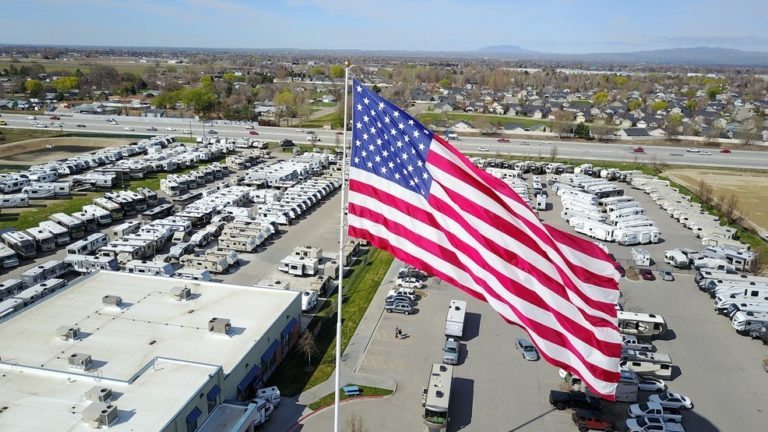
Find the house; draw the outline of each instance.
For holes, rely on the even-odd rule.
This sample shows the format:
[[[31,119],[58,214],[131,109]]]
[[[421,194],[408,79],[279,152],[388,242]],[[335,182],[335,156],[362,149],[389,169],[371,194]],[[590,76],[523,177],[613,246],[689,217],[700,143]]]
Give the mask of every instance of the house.
[[[507,123],[503,125],[503,127],[504,131],[514,133],[522,133],[526,131],[526,128],[518,124],[512,123]]]
[[[649,137],[650,135],[646,128],[641,128],[636,127],[632,128],[625,128],[618,131],[615,135],[621,138],[636,138]]]
[[[636,127],[639,128],[647,128],[648,126],[648,124],[643,120],[639,120],[638,122],[637,120]]]
[[[429,102],[433,102],[434,98],[425,90],[420,88],[416,88],[411,90],[411,100],[415,102],[423,102],[421,103]]]
[[[439,102],[435,104],[434,103],[433,108],[435,112],[450,112],[454,110],[453,106],[445,102]]]
[[[475,128],[473,126],[469,121],[458,121],[460,122],[455,123],[452,128],[457,131],[469,131]]]
[[[148,109],[144,112],[144,116],[147,117],[157,118],[161,118],[166,116],[166,114],[165,110],[161,109]]]

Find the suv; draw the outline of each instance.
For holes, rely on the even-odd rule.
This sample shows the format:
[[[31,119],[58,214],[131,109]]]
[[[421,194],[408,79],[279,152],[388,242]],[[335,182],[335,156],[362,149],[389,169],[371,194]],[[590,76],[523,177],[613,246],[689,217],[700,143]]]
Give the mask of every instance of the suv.
[[[402,302],[397,302],[390,305],[386,305],[385,310],[389,313],[395,312],[402,313],[409,315],[414,312],[414,308],[411,304]]]
[[[385,300],[385,307],[393,305],[397,303],[405,303],[410,305],[414,305],[415,303],[410,297],[399,295],[396,295],[392,296],[388,296]]]
[[[292,140],[288,139],[284,139],[280,142],[280,146],[283,147],[291,147],[295,146],[295,144]]]
[[[601,413],[602,412],[586,409],[576,409],[572,415],[572,420],[577,425],[579,432],[585,432],[591,430],[601,430],[605,432],[613,432],[612,422]]]
[[[459,342],[454,338],[448,338],[445,343],[443,351],[443,358],[442,363],[450,365],[455,365],[458,363],[459,349]]]
[[[559,410],[563,410],[567,408],[583,408],[596,410],[600,408],[600,400],[588,398],[586,394],[578,391],[565,392],[553,390],[550,391],[549,400],[554,407]]]

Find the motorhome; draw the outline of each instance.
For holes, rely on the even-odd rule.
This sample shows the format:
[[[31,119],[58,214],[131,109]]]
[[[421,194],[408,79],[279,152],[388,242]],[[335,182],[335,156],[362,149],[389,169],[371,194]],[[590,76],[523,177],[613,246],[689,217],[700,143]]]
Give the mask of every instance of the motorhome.
[[[728,305],[727,309],[723,310],[718,308],[718,312],[730,317],[732,317],[737,311],[768,313],[768,302],[735,302]]]
[[[111,228],[111,237],[114,239],[122,239],[125,235],[138,232],[141,227],[141,222],[137,221],[127,221]]]
[[[671,364],[672,362],[671,357],[667,354],[655,352],[644,351],[628,349],[622,349],[621,360],[637,360],[646,361],[654,363],[658,363]]]
[[[728,308],[730,304],[742,302],[763,302],[768,301],[768,288],[739,288],[732,291],[723,292],[715,296],[714,306],[717,311],[722,311]]]
[[[685,268],[689,267],[690,263],[689,264],[688,256],[678,249],[671,250],[665,251],[664,258],[665,263],[674,267],[679,268]]]
[[[651,258],[649,253],[647,250],[640,248],[632,248],[631,253],[632,253],[633,261],[636,266],[651,266]]]
[[[15,267],[19,265],[19,261],[15,251],[5,244],[0,242],[0,268],[11,268]]]
[[[52,221],[43,221],[39,223],[39,227],[46,230],[52,234],[54,238],[55,242],[57,246],[65,246],[71,242],[71,238],[68,229]]]
[[[0,301],[4,301],[6,299],[11,297],[24,289],[24,285],[22,281],[18,279],[8,279],[0,283]]]
[[[93,233],[87,237],[71,244],[66,249],[67,255],[85,255],[93,253],[97,251],[108,244],[109,238],[105,233]]]
[[[98,229],[98,225],[95,216],[81,211],[82,212],[76,212],[71,215],[74,218],[81,221],[83,224],[85,232],[87,233],[95,231]]]
[[[204,270],[187,268],[182,267],[181,269],[175,271],[172,277],[174,277],[186,280],[203,281],[212,281],[212,276],[210,271],[203,269]]]
[[[145,221],[150,221],[164,218],[168,217],[172,214],[174,209],[173,204],[166,203],[157,206],[146,211],[141,214],[141,219]]]
[[[97,255],[98,256],[86,255],[67,255],[64,260],[71,264],[73,270],[81,273],[88,274],[100,270],[110,270],[115,271],[119,269],[119,264],[117,258],[109,256]]]
[[[737,333],[755,338],[759,336],[762,329],[768,327],[768,313],[762,312],[739,311],[732,316],[731,321],[733,327]]]
[[[0,208],[8,208],[29,207],[29,196],[26,194],[16,194],[12,195],[0,195]]]
[[[127,245],[116,245],[111,243],[99,249],[98,255],[117,259],[119,264],[124,264],[132,260],[140,260],[146,258],[146,253],[145,248],[140,245],[133,244]]]
[[[617,311],[618,321],[618,326],[621,333],[643,337],[648,337],[657,336],[667,331],[667,325],[663,317],[659,315],[621,311]]]
[[[137,260],[133,260],[125,263],[125,271],[129,273],[143,274],[157,276],[169,277],[173,275],[174,271],[173,266],[169,263],[153,261]]]
[[[52,250],[56,249],[56,244],[53,235],[45,229],[38,227],[33,227],[23,231],[30,236],[35,240],[37,249],[42,252],[52,251]]]
[[[136,211],[142,212],[147,210],[148,206],[148,202],[146,196],[140,193],[134,192],[129,190],[127,191],[120,191],[119,193],[121,198],[127,199],[132,201]]]
[[[424,412],[422,416],[424,421],[424,430],[427,432],[447,432],[450,415],[450,404],[453,373],[453,366],[437,363],[432,366],[427,386],[422,389],[422,405],[424,408]]]
[[[34,238],[22,232],[16,231],[4,232],[0,237],[5,244],[19,255],[23,259],[32,259],[36,257],[37,251],[36,242]]]
[[[466,315],[466,308],[467,304],[466,301],[458,300],[451,300],[449,304],[445,327],[445,337],[455,337],[461,339],[463,335],[463,333]]]
[[[111,224],[113,220],[110,212],[102,208],[95,205],[84,205],[83,208],[83,212],[94,217],[96,221],[99,226],[105,226]]]
[[[136,214],[137,210],[136,204],[133,199],[128,197],[124,196],[117,192],[108,192],[104,194],[104,199],[108,200],[118,205],[123,210],[123,214],[128,216]],[[112,211],[111,209],[108,210]]]
[[[160,189],[166,194],[171,197],[179,196],[182,191],[180,184],[174,180],[170,180],[166,178],[167,179],[161,179],[160,184]]]
[[[109,212],[111,216],[113,221],[120,220],[124,219],[125,213],[123,207],[116,203],[108,199],[104,198],[96,198],[93,200],[93,204]]]
[[[63,213],[54,213],[48,218],[52,221],[62,226],[68,230],[71,239],[75,240],[83,238],[85,234],[85,224],[80,220],[67,214]]]
[[[49,260],[49,261],[31,268],[22,273],[20,277],[26,287],[30,287],[52,278],[56,278],[67,273],[71,270],[71,265],[65,261]]]
[[[29,199],[48,199],[56,196],[56,183],[46,183],[32,182],[24,187],[21,192],[22,194],[26,194]],[[67,183],[60,183],[66,185],[67,185],[67,193],[69,189]]]
[[[158,196],[156,192],[151,189],[147,188],[137,188],[137,192],[141,194],[145,197],[148,207],[155,207],[158,203]]]

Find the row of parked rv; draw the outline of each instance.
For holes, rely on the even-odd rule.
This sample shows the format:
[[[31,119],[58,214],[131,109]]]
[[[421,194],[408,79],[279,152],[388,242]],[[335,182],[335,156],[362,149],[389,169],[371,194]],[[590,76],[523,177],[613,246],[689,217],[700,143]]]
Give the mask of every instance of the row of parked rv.
[[[184,196],[190,189],[196,189],[220,179],[230,174],[228,167],[217,162],[214,162],[184,174],[171,174],[160,181],[160,189],[170,197]]]
[[[714,307],[716,312],[729,318],[733,327],[739,334],[762,339],[764,343],[768,344],[768,277],[761,277],[734,273],[706,270],[702,270],[697,273],[695,280],[700,290],[709,294],[714,300]]]

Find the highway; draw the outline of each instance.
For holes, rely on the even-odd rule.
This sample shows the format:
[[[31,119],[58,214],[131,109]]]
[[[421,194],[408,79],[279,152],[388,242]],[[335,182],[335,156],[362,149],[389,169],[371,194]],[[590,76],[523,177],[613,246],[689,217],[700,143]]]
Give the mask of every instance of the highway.
[[[702,153],[687,152],[685,148],[670,146],[644,146],[645,153],[634,153],[633,148],[643,143],[625,142],[608,144],[577,141],[536,140],[511,138],[508,143],[499,143],[495,137],[463,137],[451,141],[458,149],[466,153],[515,155],[523,158],[538,157],[550,157],[554,145],[558,158],[566,159],[600,160],[624,162],[647,162],[656,161],[667,164],[752,169],[768,169],[768,152],[733,150],[731,154],[720,153],[718,149],[703,149]],[[212,130],[216,131],[216,136],[239,138],[251,137],[267,141],[278,141],[286,138],[298,143],[307,143],[307,132],[295,127],[272,127],[254,126],[258,136],[252,136],[246,126],[251,122],[236,122],[214,121],[205,126],[203,122],[178,119],[115,116],[117,125],[107,123],[108,116],[80,116],[72,117],[62,116],[60,120],[51,120],[49,115],[38,115],[36,120],[27,119],[25,114],[2,114],[1,119],[8,123],[6,127],[35,129],[34,122],[46,123],[48,130],[60,130],[68,132],[146,135],[171,134],[182,136],[202,136]],[[342,140],[335,130],[313,129],[320,140],[319,145],[333,146]],[[147,131],[152,126],[157,131]],[[76,127],[79,123],[86,127]],[[704,151],[712,152],[708,156]]]

